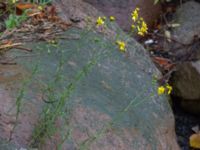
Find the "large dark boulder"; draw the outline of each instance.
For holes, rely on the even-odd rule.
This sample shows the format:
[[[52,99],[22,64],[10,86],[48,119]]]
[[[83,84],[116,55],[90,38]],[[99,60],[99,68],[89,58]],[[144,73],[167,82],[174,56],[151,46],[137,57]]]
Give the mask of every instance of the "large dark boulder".
[[[10,142],[19,148],[38,147],[45,150],[60,148],[64,150],[86,149],[105,150],[117,149],[118,150],[131,150],[158,149],[167,150],[169,149],[178,150],[174,129],[174,119],[167,96],[157,96],[157,84],[153,83],[154,76],[159,76],[159,73],[151,61],[145,49],[133,39],[124,33],[113,23],[109,25],[109,31],[116,33],[117,29],[120,36],[118,38],[127,42],[127,53],[121,53],[115,44],[116,38],[105,33],[98,32],[94,29],[87,30],[89,28],[78,29],[75,27],[70,28],[64,34],[67,39],[58,41],[57,45],[43,42],[33,42],[25,45],[34,51],[29,53],[15,49],[13,49],[6,53],[6,57],[10,58],[18,64],[15,65],[0,65],[0,137]],[[93,9],[85,4],[84,7],[79,9],[80,13],[85,8],[89,11]],[[72,8],[68,2],[62,4],[63,6]],[[2,143],[2,148],[6,147]]]

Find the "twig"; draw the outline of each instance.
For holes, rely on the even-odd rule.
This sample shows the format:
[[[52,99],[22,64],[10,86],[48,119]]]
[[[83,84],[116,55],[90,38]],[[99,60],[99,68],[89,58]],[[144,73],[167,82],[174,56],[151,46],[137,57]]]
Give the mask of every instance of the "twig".
[[[164,83],[168,83],[169,79],[171,78],[171,74],[176,71],[176,65],[175,67],[163,75],[158,81],[161,85],[166,84]]]
[[[27,48],[23,47],[20,47],[18,46],[14,48],[18,49],[23,50],[30,52],[32,52],[32,49]]]
[[[10,30],[5,30],[1,36],[0,35],[0,40],[2,40],[8,37],[9,36],[13,35],[14,32],[16,32],[16,28],[12,29],[14,30],[8,31]]]
[[[8,48],[12,48],[23,44],[21,43],[15,43],[11,44],[7,44],[3,45],[0,46],[0,50]]]

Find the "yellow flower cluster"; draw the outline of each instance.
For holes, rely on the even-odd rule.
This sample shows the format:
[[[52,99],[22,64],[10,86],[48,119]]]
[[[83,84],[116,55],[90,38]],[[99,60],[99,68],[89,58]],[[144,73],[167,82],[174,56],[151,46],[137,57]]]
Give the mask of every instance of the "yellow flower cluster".
[[[132,15],[133,24],[131,25],[131,29],[134,30],[135,30],[136,27],[138,35],[143,36],[147,33],[148,29],[147,25],[142,17],[139,17],[139,13],[140,9],[138,8],[137,8],[132,12],[131,17]]]
[[[122,52],[126,52],[126,46],[125,42],[119,40],[115,42],[117,43],[115,44],[117,44],[120,51]]]
[[[101,17],[99,16],[96,21],[96,25],[97,27],[101,26],[105,24],[106,17],[105,16]],[[114,16],[110,16],[109,19],[111,21],[115,21],[115,17]]]
[[[144,34],[146,34],[148,29],[147,24],[143,21],[142,20],[141,27],[137,26],[138,31],[138,35],[144,36]]]
[[[131,16],[132,14],[132,19],[135,23],[138,19],[139,13],[138,13],[140,9],[138,8],[137,8],[132,12]]]
[[[131,26],[132,30],[136,29],[138,34],[139,35],[144,36],[147,32],[148,28],[147,25],[142,17],[139,17],[139,13],[140,9],[138,8],[137,8],[132,12],[131,17],[132,15],[133,24]],[[118,40],[117,39],[116,43],[118,47],[121,52],[126,52],[126,43],[124,41]],[[102,26],[105,24],[106,19],[105,15],[104,17],[101,17],[99,16],[96,21],[96,25],[97,27]],[[109,19],[110,21],[114,21],[117,19],[113,16],[110,16]],[[159,91],[159,93],[164,93],[164,90],[163,92],[161,88]]]
[[[164,85],[166,86],[162,86],[158,87],[157,91],[158,95],[161,95],[165,93],[166,91],[168,95],[171,94],[172,90],[172,86],[171,86],[168,84]]]

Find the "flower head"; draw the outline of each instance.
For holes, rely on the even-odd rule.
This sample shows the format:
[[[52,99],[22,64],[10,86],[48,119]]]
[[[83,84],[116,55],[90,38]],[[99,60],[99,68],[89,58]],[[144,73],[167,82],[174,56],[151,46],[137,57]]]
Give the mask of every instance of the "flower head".
[[[161,95],[165,93],[166,91],[166,94],[170,95],[172,91],[173,87],[172,89],[172,85],[171,87],[168,83],[164,86],[162,86],[158,87],[158,91],[157,89],[158,95]]]
[[[120,51],[122,52],[126,52],[126,46],[125,42],[118,40],[119,41],[116,41],[117,46],[118,45]]]
[[[138,35],[144,36],[144,34],[146,34],[148,29],[147,24],[143,21],[142,21],[141,26],[142,27],[138,26],[137,25]]]
[[[132,31],[133,30],[137,27],[133,24],[131,26]]]
[[[139,15],[138,14],[138,13],[140,9],[138,8],[137,8],[132,12],[131,16],[132,14],[132,19],[135,23],[137,20]]]
[[[115,21],[115,17],[114,16],[110,16],[110,21]]]
[[[160,95],[164,94],[165,90],[165,87],[163,86],[159,86],[161,87],[158,87],[157,91],[158,95]]]
[[[38,6],[38,10],[42,11],[43,9],[43,7],[42,6]]]
[[[97,21],[96,19],[96,24],[97,26],[101,26],[104,25],[105,22],[104,21],[102,17],[98,17]]]

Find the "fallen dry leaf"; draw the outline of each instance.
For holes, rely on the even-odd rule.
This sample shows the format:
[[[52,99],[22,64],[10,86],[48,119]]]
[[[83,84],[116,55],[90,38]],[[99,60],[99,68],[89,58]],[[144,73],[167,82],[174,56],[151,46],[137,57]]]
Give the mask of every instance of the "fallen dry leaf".
[[[162,68],[165,70],[170,70],[176,65],[172,63],[170,59],[165,58],[161,57],[152,57],[153,61],[157,64]]]
[[[16,14],[18,15],[22,15],[24,10],[31,9],[32,11],[35,7],[36,10],[37,6],[38,5],[27,3],[18,3],[16,6]]]
[[[35,7],[37,5],[31,4],[27,4],[29,3],[23,4],[24,3],[20,3],[16,5],[16,9],[17,8],[21,10],[30,9]]]

